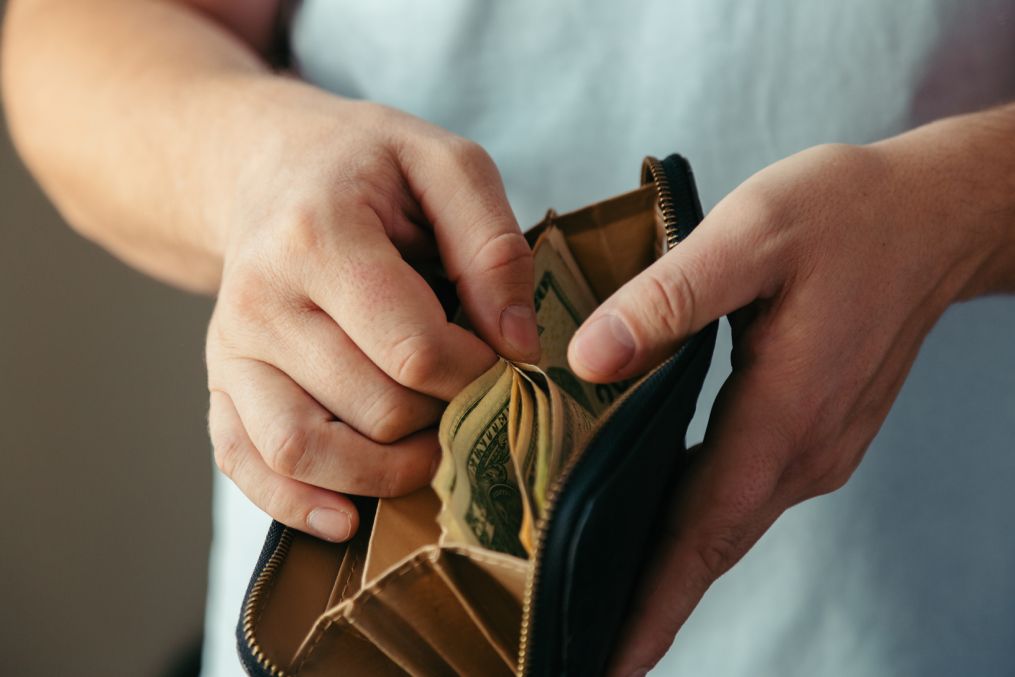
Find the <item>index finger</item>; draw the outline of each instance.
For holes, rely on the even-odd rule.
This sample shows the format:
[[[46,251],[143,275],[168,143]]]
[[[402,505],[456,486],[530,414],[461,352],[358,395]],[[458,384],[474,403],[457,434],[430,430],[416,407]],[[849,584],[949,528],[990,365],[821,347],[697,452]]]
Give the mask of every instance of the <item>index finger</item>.
[[[499,353],[513,359],[535,363],[539,357],[539,342],[534,313],[534,273],[532,253],[509,206],[500,175],[491,158],[480,146],[461,138],[448,135],[437,138],[422,136],[401,151],[401,162],[409,187],[434,231],[441,258],[466,313],[478,333]]]
[[[338,260],[315,268],[315,277],[307,282],[310,299],[335,320],[363,353],[386,374],[405,387],[448,401],[494,363],[496,358],[489,346],[468,331],[449,322],[439,301],[424,280],[402,257],[387,237],[378,216],[367,210],[345,216],[354,222],[344,229],[346,244]]]

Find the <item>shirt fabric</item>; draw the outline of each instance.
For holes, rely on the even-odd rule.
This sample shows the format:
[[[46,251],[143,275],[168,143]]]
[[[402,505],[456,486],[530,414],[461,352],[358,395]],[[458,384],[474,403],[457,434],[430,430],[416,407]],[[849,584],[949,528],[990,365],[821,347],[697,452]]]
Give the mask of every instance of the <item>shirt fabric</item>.
[[[848,3],[730,0],[501,2],[304,0],[292,27],[293,49],[302,77],[342,96],[372,100],[407,111],[483,144],[500,168],[511,204],[523,226],[536,223],[550,206],[562,212],[635,187],[642,156],[680,151],[693,164],[705,210],[754,172],[794,152],[825,142],[866,143],[893,135],[929,120],[1015,99],[1015,2],[1008,0],[856,0]],[[790,509],[735,568],[711,588],[656,671],[661,675],[1015,675],[1015,298],[995,297],[953,306],[930,333],[890,414],[851,481],[841,490]],[[269,521],[220,475],[215,482],[215,530],[208,601],[204,675],[241,675],[233,634],[241,599]],[[724,325],[689,441],[701,440],[710,403],[729,370],[730,336]]]

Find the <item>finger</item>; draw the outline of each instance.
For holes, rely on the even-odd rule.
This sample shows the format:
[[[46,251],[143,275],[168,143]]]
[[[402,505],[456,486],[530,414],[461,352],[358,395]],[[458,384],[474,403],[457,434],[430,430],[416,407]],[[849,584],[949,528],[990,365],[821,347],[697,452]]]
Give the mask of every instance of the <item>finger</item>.
[[[318,309],[286,316],[284,329],[276,336],[269,337],[260,348],[267,361],[277,366],[334,416],[365,436],[379,443],[392,443],[410,434],[431,426],[438,420],[443,410],[443,403],[436,399],[411,390],[399,384],[378,368],[328,315]]]
[[[656,665],[670,649],[679,630],[700,601],[709,586],[698,578],[683,578],[690,573],[713,566],[702,561],[702,553],[689,548],[677,547],[663,550],[649,566],[640,585],[637,600],[630,610],[628,621],[619,641],[619,651],[612,659],[608,674],[620,676],[643,675]],[[768,510],[756,520],[744,525],[737,535],[738,560],[755,543],[781,513],[781,510]]]
[[[273,518],[291,527],[314,534],[323,539],[336,542],[348,540],[358,528],[358,514],[351,500],[344,496],[285,477],[271,471],[260,456],[247,435],[230,397],[221,391],[212,391],[210,395],[209,418],[209,431],[214,450],[216,463],[222,472],[233,480],[243,493],[256,505]]]
[[[598,308],[576,333],[569,347],[569,362],[577,375],[589,381],[602,382],[619,380],[648,370],[673,353],[683,340],[716,318],[742,307],[754,300],[774,293],[775,282],[765,263],[769,252],[749,239],[741,229],[724,222],[723,212],[717,208],[688,238],[626,284]]]
[[[655,556],[640,585],[628,617],[628,623],[612,663],[611,674],[628,675],[650,668],[665,654],[675,635],[711,584],[741,558],[785,508],[778,488],[786,463],[786,440],[779,428],[756,413],[758,390],[738,374],[727,383],[717,403],[703,449],[694,455],[692,464],[676,489],[663,536]]]
[[[419,202],[428,221],[433,225],[438,247],[449,277],[455,283],[459,298],[476,331],[499,353],[510,358],[531,362],[539,359],[539,343],[533,303],[534,289],[532,253],[509,206],[498,170],[487,153],[477,144],[455,137],[422,137],[418,143],[403,149],[401,161],[411,190]]]
[[[347,334],[363,353],[383,371],[402,386],[448,401],[493,364],[496,358],[488,346],[473,334],[449,322],[439,301],[420,275],[405,262],[385,234],[377,215],[367,209],[344,214],[349,223],[345,230],[346,246],[337,263],[330,261],[316,268],[318,274],[305,280],[311,300],[329,315]]]
[[[358,495],[393,496],[406,494],[428,483],[439,460],[439,445],[433,430],[421,431],[393,444],[378,444],[361,435],[343,422],[333,420],[330,414],[285,374],[273,366],[256,360],[234,359],[219,367],[223,373],[216,381],[226,385],[217,388],[228,393],[252,442],[270,469],[279,475],[324,488]]]

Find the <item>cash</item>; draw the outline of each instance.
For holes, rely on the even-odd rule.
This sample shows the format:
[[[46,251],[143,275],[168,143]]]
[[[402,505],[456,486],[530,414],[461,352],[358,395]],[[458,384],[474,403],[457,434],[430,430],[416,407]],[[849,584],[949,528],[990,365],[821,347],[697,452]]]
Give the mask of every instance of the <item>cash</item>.
[[[444,543],[478,546],[522,557],[531,554],[554,480],[561,475],[568,461],[586,445],[597,418],[620,392],[618,386],[597,386],[578,379],[569,368],[566,356],[568,342],[596,306],[596,301],[560,230],[550,225],[534,246],[536,319],[541,345],[541,358],[537,365],[514,363],[501,359],[450,402],[438,429],[443,456],[432,486],[443,504],[438,518]]]

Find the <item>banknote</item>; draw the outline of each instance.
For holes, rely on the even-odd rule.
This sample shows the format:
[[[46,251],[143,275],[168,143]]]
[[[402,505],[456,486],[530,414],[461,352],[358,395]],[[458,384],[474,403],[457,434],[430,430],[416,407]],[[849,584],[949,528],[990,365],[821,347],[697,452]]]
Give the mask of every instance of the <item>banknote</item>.
[[[500,360],[450,402],[438,430],[443,458],[432,485],[443,503],[438,519],[442,529],[442,542],[479,546],[522,557],[531,555],[553,483],[576,453],[586,445],[598,415],[607,409],[623,385],[606,388],[582,381],[569,369],[566,353],[570,338],[598,304],[560,231],[550,226],[534,246],[536,319],[541,345],[541,359],[535,366]]]
[[[537,516],[532,489],[535,483],[535,469],[542,425],[540,418],[545,418],[546,413],[537,407],[534,385],[516,364],[512,372],[512,389],[508,417],[508,441],[518,483],[523,514],[518,538],[526,552],[531,555],[534,547],[533,534]]]
[[[519,540],[523,511],[518,479],[508,443],[508,417],[513,371],[509,364],[501,360],[452,401],[441,421],[439,436],[442,449],[442,460],[432,486],[443,504],[438,518],[444,540],[469,545],[475,545],[523,557],[525,552]]]

